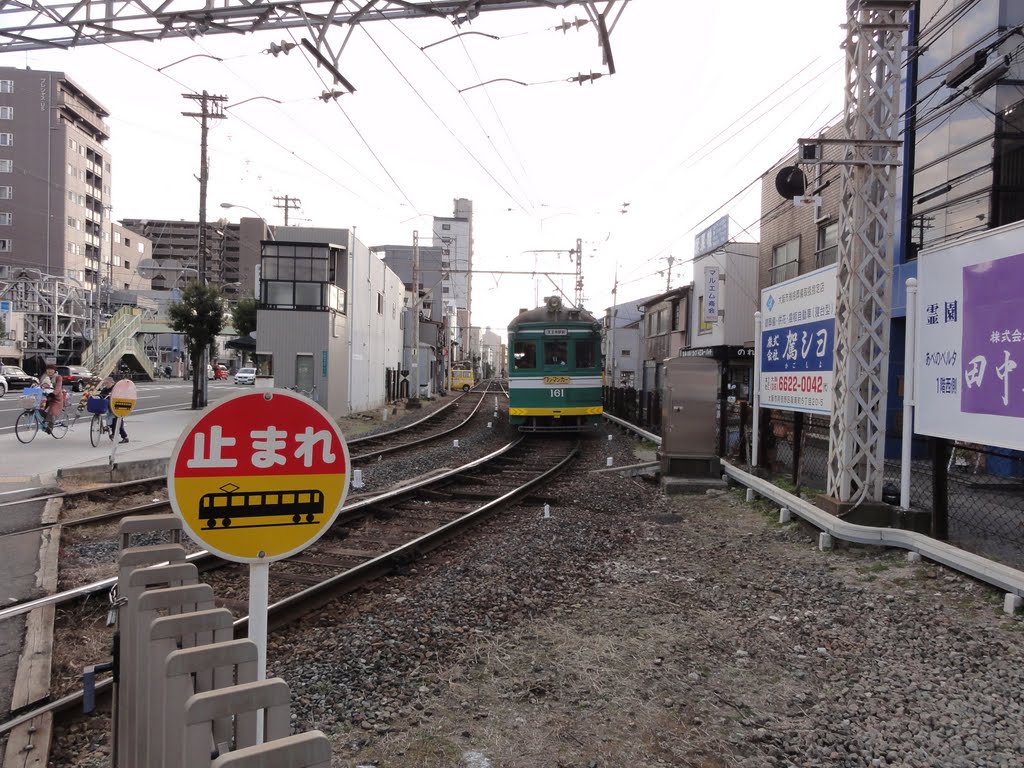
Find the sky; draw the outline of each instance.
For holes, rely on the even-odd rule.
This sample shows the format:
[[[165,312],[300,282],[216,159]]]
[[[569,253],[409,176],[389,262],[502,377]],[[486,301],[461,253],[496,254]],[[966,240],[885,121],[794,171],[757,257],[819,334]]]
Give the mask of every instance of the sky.
[[[365,245],[411,244],[413,231],[429,244],[433,216],[451,216],[453,198],[466,197],[474,202],[473,325],[504,333],[515,313],[559,291],[574,297],[575,241],[583,241],[584,307],[599,316],[612,303],[616,284],[620,303],[689,282],[694,235],[725,214],[730,217],[730,234],[740,242],[758,241],[761,174],[794,149],[798,140],[837,120],[842,109],[844,0],[734,0],[709,4],[681,0],[630,0],[610,37],[617,73],[581,85],[566,80],[581,73],[606,72],[592,24],[565,33],[552,28],[587,16],[580,6],[489,12],[459,29],[440,19],[376,20],[360,25],[344,48],[338,68],[357,90],[327,103],[318,97],[334,83],[300,48],[276,57],[266,52],[273,43],[292,42],[287,30],[175,40],[0,54],[0,65],[64,71],[110,111],[113,217],[198,219],[199,123],[181,114],[198,106],[181,94],[205,91],[227,97],[227,119],[211,121],[208,218],[236,220],[249,211],[220,208],[222,201],[246,206],[276,225],[284,223],[273,197],[288,195],[302,200],[291,224],[352,228]],[[432,45],[460,31],[483,32]],[[527,84],[504,81],[462,90],[495,77]],[[339,47],[345,32],[336,29],[330,42]]]

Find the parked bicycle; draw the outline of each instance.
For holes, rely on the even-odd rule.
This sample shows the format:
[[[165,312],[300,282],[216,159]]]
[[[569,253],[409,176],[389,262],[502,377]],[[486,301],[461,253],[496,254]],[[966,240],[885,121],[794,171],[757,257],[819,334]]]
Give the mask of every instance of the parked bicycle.
[[[315,402],[318,402],[316,384],[309,390],[303,390],[296,386],[289,387],[288,389],[309,399]]]
[[[63,412],[58,416],[54,418],[52,425],[47,422],[46,411],[41,407],[42,397],[41,392],[25,394],[18,400],[23,410],[16,419],[15,432],[17,439],[22,443],[26,444],[34,440],[40,430],[48,433],[56,439],[61,439],[66,435],[69,427],[67,413]]]

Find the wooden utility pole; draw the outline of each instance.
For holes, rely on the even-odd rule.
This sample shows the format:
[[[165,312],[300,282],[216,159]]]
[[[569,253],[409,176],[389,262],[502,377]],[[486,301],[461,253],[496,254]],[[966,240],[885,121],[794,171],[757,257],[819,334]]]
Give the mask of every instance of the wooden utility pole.
[[[293,208],[297,210],[301,207],[301,201],[297,198],[284,195],[284,196],[274,196],[274,208],[284,209],[284,226],[289,226],[289,211]]]
[[[209,174],[208,151],[209,119],[224,119],[223,105],[227,100],[227,96],[212,96],[205,90],[200,94],[182,94],[183,97],[200,103],[201,108],[200,112],[183,112],[183,116],[199,118],[201,127],[200,189],[199,210],[199,226],[197,263],[199,283],[205,287],[208,281],[207,270],[207,190]],[[209,350],[204,348],[199,367],[193,369],[193,408],[205,407],[207,400],[207,385],[206,368]]]

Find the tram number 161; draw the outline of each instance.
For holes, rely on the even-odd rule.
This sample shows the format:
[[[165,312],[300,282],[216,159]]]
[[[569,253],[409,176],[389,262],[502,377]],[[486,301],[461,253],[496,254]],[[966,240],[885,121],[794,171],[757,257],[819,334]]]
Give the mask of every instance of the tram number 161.
[[[550,389],[550,396],[556,398],[564,397],[565,390],[560,388]]]

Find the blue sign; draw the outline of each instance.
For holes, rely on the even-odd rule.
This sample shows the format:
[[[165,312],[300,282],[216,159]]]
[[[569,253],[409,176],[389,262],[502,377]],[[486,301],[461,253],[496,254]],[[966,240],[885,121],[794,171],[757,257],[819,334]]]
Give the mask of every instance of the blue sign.
[[[767,288],[761,291],[762,330],[759,342],[761,403],[763,407],[826,414],[831,412],[834,352],[834,306],[836,298],[836,266],[829,266]]]
[[[729,216],[725,215],[701,232],[697,233],[694,240],[694,256],[697,257],[715,250],[729,241]]]

